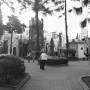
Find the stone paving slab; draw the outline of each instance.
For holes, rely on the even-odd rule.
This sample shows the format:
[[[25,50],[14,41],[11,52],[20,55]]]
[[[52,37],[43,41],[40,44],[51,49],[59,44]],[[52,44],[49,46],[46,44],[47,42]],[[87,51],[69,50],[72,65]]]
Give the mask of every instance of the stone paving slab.
[[[38,63],[35,61],[34,63],[32,62],[29,63],[25,61],[26,71],[27,72],[31,75],[31,79],[20,89],[23,90],[83,90],[83,89],[78,80],[79,80],[80,76],[85,75],[90,75],[90,67],[88,61],[83,61],[73,62],[69,62],[69,65],[67,66],[45,66],[46,71],[45,69],[45,71],[40,70],[39,67]],[[4,90],[2,89],[0,89],[0,90]],[[4,89],[7,90],[9,89]]]
[[[5,84],[0,84],[0,90],[21,90],[19,89],[23,87],[26,82],[27,84],[27,82],[31,77],[31,76],[27,74],[27,76],[18,84],[14,86]]]
[[[31,80],[21,89],[24,90],[83,90],[83,89],[78,80],[80,79],[78,78],[82,75],[90,74],[90,68],[88,62],[84,61],[86,62],[79,61],[77,62],[71,62],[70,61],[69,66],[48,66],[44,67],[47,69],[44,71],[43,71],[39,69],[39,64],[38,66],[37,62],[33,63],[32,62],[30,63],[26,63],[27,70],[26,71],[30,73],[32,76],[31,75]]]

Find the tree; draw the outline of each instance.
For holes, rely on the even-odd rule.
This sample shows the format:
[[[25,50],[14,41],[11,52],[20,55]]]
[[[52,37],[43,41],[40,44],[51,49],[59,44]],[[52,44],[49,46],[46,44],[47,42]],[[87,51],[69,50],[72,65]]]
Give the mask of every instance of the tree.
[[[66,57],[67,52],[67,50],[70,57],[75,57],[76,51],[77,50],[71,49],[66,49],[65,48],[64,53]]]
[[[80,22],[81,25],[81,29],[82,28],[86,27],[87,21],[86,17],[82,22],[81,20],[81,24]]]
[[[37,34],[36,27],[35,18],[33,18],[31,19],[32,25],[28,26],[30,27],[30,32],[28,33],[30,33],[29,37],[30,35],[30,40],[29,47],[30,51],[34,50],[35,52],[37,49],[37,43],[36,45],[37,39]],[[42,49],[44,45],[44,41],[43,28],[43,20],[42,19],[37,22],[39,22],[38,26],[39,24],[39,38],[40,50]]]
[[[81,15],[83,11],[83,6],[87,6],[90,2],[89,0],[83,0],[82,2],[82,6],[78,8],[76,7],[70,8],[72,9],[67,10],[67,6],[66,1],[68,0],[62,1],[64,0],[52,0],[52,1],[56,7],[54,10],[54,11],[59,12],[63,10],[66,10],[63,12],[65,13],[61,13],[63,14],[58,16],[60,19],[64,14],[65,16],[65,26],[66,30],[65,28],[66,36],[66,48],[68,49],[69,48],[68,41],[68,35],[67,26],[68,28],[67,23],[67,12],[70,13],[73,11],[71,10],[75,10],[77,15]],[[81,22],[80,25],[81,23],[81,28],[84,28],[86,25],[86,18],[83,22],[82,20]],[[82,0],[72,0],[72,1],[76,2],[74,1],[80,2]],[[68,52],[67,50],[67,54],[68,56]],[[61,4],[64,3],[63,5]],[[64,8],[65,8],[66,9],[64,9]]]
[[[39,51],[40,50],[39,37],[39,31],[38,20],[38,16],[39,12],[43,11],[43,15],[44,13],[46,16],[47,13],[52,14],[52,12],[53,10],[59,12],[62,10],[65,10],[65,12],[61,14],[64,15],[65,15],[65,20],[66,34],[66,47],[68,48],[69,47],[68,44],[68,38],[67,23],[67,12],[66,14],[67,10],[67,7],[66,0],[65,1],[61,0],[34,0],[35,1],[31,0],[17,0],[20,4],[21,2],[22,7],[21,10],[25,9],[29,7],[29,8],[33,8],[31,9],[35,12],[36,16],[34,17],[36,17],[36,21],[37,33],[37,50]],[[83,8],[82,7],[78,8],[74,8],[76,7],[72,8],[69,10],[68,11],[69,13],[72,12],[73,9],[76,11],[77,15],[82,14],[83,9],[82,11]],[[51,10],[50,7],[47,7],[47,4],[51,3],[51,1],[53,2],[56,7],[55,9]],[[87,6],[89,2],[88,0],[83,0],[83,2],[82,2],[84,6]],[[80,0],[78,0],[76,1],[80,2]],[[60,14],[59,17],[62,17]],[[61,4],[64,3],[64,5]],[[71,0],[74,1],[75,1],[75,0]]]
[[[14,11],[14,9],[12,5],[13,5],[13,2],[10,0],[0,0],[0,40],[2,36],[4,31],[5,25],[3,24],[2,17],[3,19],[1,7],[3,4],[6,4],[10,9]]]
[[[90,2],[89,0],[83,0],[84,7],[85,6],[87,6]]]
[[[62,0],[58,1],[52,0],[52,1],[56,7],[57,5],[58,7],[53,11],[60,12],[62,9],[63,11],[65,7],[65,10],[63,14],[64,16],[65,14],[65,26],[66,38],[66,49],[70,48],[69,47],[68,41],[69,43],[68,38],[68,30],[67,26],[68,28],[67,24],[67,7],[66,0],[64,1],[60,1]],[[72,10],[71,8],[68,12],[71,12]],[[66,55],[67,55],[68,58],[68,50]],[[64,5],[60,5],[63,3],[64,3]],[[59,16],[57,17],[61,17],[63,16]],[[60,6],[58,6],[59,4]]]
[[[0,4],[0,40],[3,34],[3,27],[2,18],[2,14],[1,5],[1,1]]]
[[[53,38],[51,38],[50,43],[50,55],[53,56],[54,54],[54,42]]]
[[[7,17],[9,18],[9,22],[7,23],[5,31],[6,29],[11,35],[11,42],[10,51],[10,55],[12,52],[12,44],[13,32],[20,34],[21,33],[25,30],[23,30],[25,26],[25,25],[20,23],[20,22],[17,16],[12,15],[12,16]]]
[[[86,17],[82,22],[81,20],[80,26],[81,24],[81,28],[85,28],[87,26],[87,22],[88,18],[86,15]],[[88,0],[84,0],[82,1],[83,7],[87,7],[88,5],[89,3],[90,5],[90,1]]]
[[[37,51],[40,51],[40,47],[39,38],[39,31],[38,20],[38,16],[39,12],[41,12],[45,15],[47,15],[47,13],[50,14],[52,14],[52,9],[51,11],[49,7],[45,7],[46,5],[47,4],[48,4],[50,0],[33,0],[35,1],[31,0],[17,0],[18,2],[22,4],[22,6],[21,10],[24,9],[26,9],[28,6],[32,8],[32,9],[35,13],[36,22],[37,34]]]

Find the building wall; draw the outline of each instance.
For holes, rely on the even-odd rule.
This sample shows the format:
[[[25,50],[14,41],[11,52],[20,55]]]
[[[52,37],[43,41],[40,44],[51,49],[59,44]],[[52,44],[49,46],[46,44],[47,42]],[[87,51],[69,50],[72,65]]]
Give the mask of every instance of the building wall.
[[[70,48],[76,50],[76,52],[75,56],[79,58],[85,58],[84,52],[86,51],[86,45],[83,43],[70,43],[69,46]]]
[[[90,53],[90,38],[88,38],[88,47]]]
[[[76,50],[76,52],[75,56],[78,57],[78,45],[76,44],[73,43],[69,44],[69,47],[72,49]]]
[[[18,46],[19,42],[18,44],[19,36],[14,33],[13,33],[12,46],[12,56],[13,54],[13,49],[15,46],[16,50],[16,56],[19,56],[19,47]],[[10,50],[11,38],[11,34],[10,34],[7,32],[5,32],[2,38],[2,41],[7,40],[8,40],[8,54],[10,54]]]
[[[84,51],[85,53],[85,49],[84,44],[78,44],[78,57],[81,58],[85,58]]]

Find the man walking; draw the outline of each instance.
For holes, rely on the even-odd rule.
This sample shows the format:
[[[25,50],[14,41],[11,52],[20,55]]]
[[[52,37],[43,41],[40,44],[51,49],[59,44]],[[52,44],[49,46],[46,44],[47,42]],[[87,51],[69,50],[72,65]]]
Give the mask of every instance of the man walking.
[[[46,51],[42,51],[41,55],[40,56],[40,69],[44,70],[45,64],[48,57],[48,55],[44,52]]]

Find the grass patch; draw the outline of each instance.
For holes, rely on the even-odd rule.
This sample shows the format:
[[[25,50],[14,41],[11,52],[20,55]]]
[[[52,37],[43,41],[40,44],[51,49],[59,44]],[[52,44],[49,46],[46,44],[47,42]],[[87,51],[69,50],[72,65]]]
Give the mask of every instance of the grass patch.
[[[88,86],[89,89],[90,87],[90,76],[85,76],[81,78],[84,83]]]

